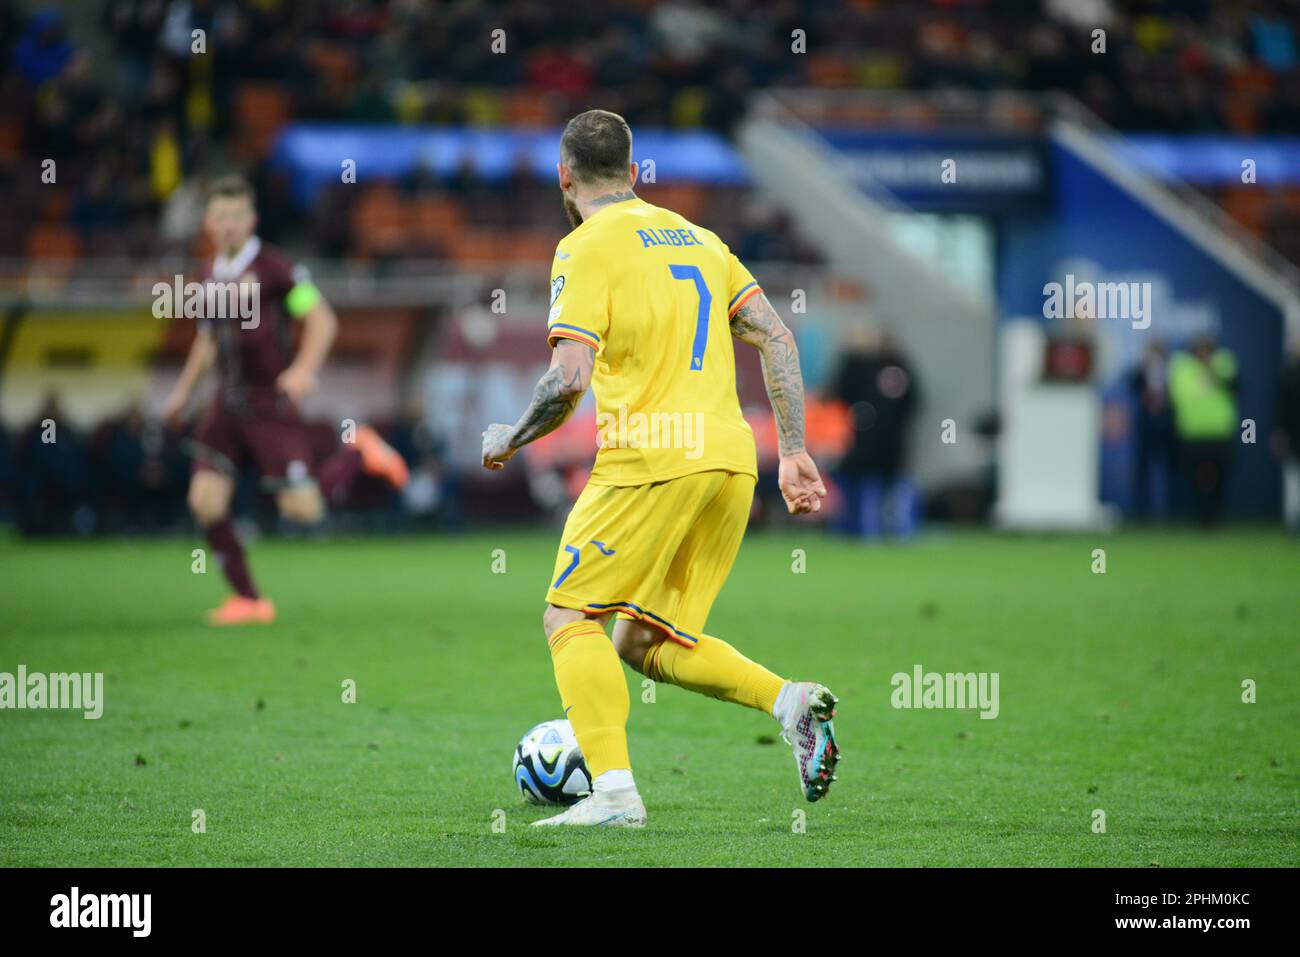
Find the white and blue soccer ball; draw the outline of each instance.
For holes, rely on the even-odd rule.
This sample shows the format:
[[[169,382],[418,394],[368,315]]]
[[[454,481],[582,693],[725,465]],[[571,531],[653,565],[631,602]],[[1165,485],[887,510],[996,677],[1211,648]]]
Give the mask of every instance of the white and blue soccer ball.
[[[591,793],[590,775],[569,720],[561,719],[539,723],[525,734],[515,749],[512,770],[515,783],[524,799],[533,804],[571,805]]]

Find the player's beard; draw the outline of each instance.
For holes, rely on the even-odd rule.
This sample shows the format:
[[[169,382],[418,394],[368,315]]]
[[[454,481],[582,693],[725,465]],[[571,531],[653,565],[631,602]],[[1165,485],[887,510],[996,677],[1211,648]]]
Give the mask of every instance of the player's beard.
[[[567,194],[562,193],[562,199],[564,208],[572,227],[577,228],[584,221],[581,213],[576,204]]]

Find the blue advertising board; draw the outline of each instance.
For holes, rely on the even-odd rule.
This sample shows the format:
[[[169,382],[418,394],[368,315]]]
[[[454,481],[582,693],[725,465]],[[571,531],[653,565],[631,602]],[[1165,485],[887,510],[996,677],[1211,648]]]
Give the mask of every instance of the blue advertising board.
[[[1038,137],[922,131],[909,132],[850,129],[821,129],[818,133],[837,151],[845,173],[869,194],[881,191],[910,208],[925,212],[977,212],[991,215],[1041,209],[1050,199],[1049,167],[1043,141]]]

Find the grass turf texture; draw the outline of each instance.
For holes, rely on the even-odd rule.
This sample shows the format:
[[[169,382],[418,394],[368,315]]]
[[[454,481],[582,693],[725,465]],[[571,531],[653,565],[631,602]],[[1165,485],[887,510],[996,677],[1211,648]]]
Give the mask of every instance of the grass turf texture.
[[[786,676],[824,680],[842,698],[836,726],[846,755],[830,797],[813,806],[801,800],[790,754],[765,716],[664,685],[644,704],[640,676],[629,673],[631,754],[650,817],[647,831],[539,831],[526,825],[551,811],[522,804],[508,772],[512,747],[525,729],[560,712],[539,619],[555,546],[553,534],[495,534],[453,539],[268,541],[251,548],[255,571],[281,613],[275,626],[216,632],[198,622],[224,592],[217,569],[191,574],[191,541],[0,544],[0,671],[104,671],[106,706],[100,721],[58,711],[0,711],[0,863],[7,865],[1296,865],[1297,839],[1300,550],[1273,532],[1124,534],[1106,539],[929,538],[906,548],[866,548],[809,534],[749,537],[713,614],[709,629]],[[919,663],[928,671],[999,672],[1001,714],[892,708],[890,677]],[[1091,574],[1092,548],[1106,547],[1108,573]],[[1244,678],[1258,682],[1258,704],[1241,702]],[[792,574],[792,548],[806,549],[806,574]],[[492,574],[492,549],[505,548],[507,573]],[[343,679],[356,680],[357,703],[341,702]],[[191,832],[192,810],[206,812],[206,834]],[[1093,809],[1106,812],[1106,833],[1092,833]],[[505,833],[492,832],[494,809],[506,811]],[[795,833],[795,811],[806,812],[806,833]]]

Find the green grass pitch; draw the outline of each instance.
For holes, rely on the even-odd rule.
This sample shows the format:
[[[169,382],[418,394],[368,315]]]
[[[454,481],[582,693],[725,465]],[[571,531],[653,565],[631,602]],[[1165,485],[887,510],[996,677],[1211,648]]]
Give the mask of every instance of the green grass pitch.
[[[766,716],[663,685],[646,704],[639,675],[629,674],[633,768],[650,814],[647,831],[539,832],[527,824],[549,812],[522,804],[509,774],[512,746],[525,729],[560,712],[540,623],[555,534],[486,533],[470,537],[259,542],[250,549],[256,574],[281,613],[274,627],[210,631],[199,616],[225,593],[216,568],[193,575],[189,540],[0,545],[0,671],[104,671],[106,707],[98,722],[69,711],[0,711],[0,863],[7,865],[1119,865],[1295,865],[1300,859],[1297,758],[1300,739],[1300,546],[1274,532],[1126,533],[1104,538],[929,537],[907,547],[863,547],[808,532],[750,536],[711,617],[709,630],[785,676],[825,681],[841,698],[837,729],[846,756],[828,799],[811,806],[801,799],[790,755]],[[919,665],[933,672],[998,672],[1001,714],[984,721],[973,711],[893,709],[890,677]],[[1106,548],[1107,574],[1092,574],[1094,547]],[[342,702],[343,680],[356,681],[357,703]],[[1242,703],[1243,680],[1256,682],[1257,703]],[[493,549],[505,549],[506,573],[493,574]],[[795,548],[806,551],[806,572],[792,573]],[[191,830],[193,810],[204,810],[206,833]],[[1093,833],[1094,810],[1105,812],[1105,833]],[[495,810],[504,810],[504,832],[493,831]]]

